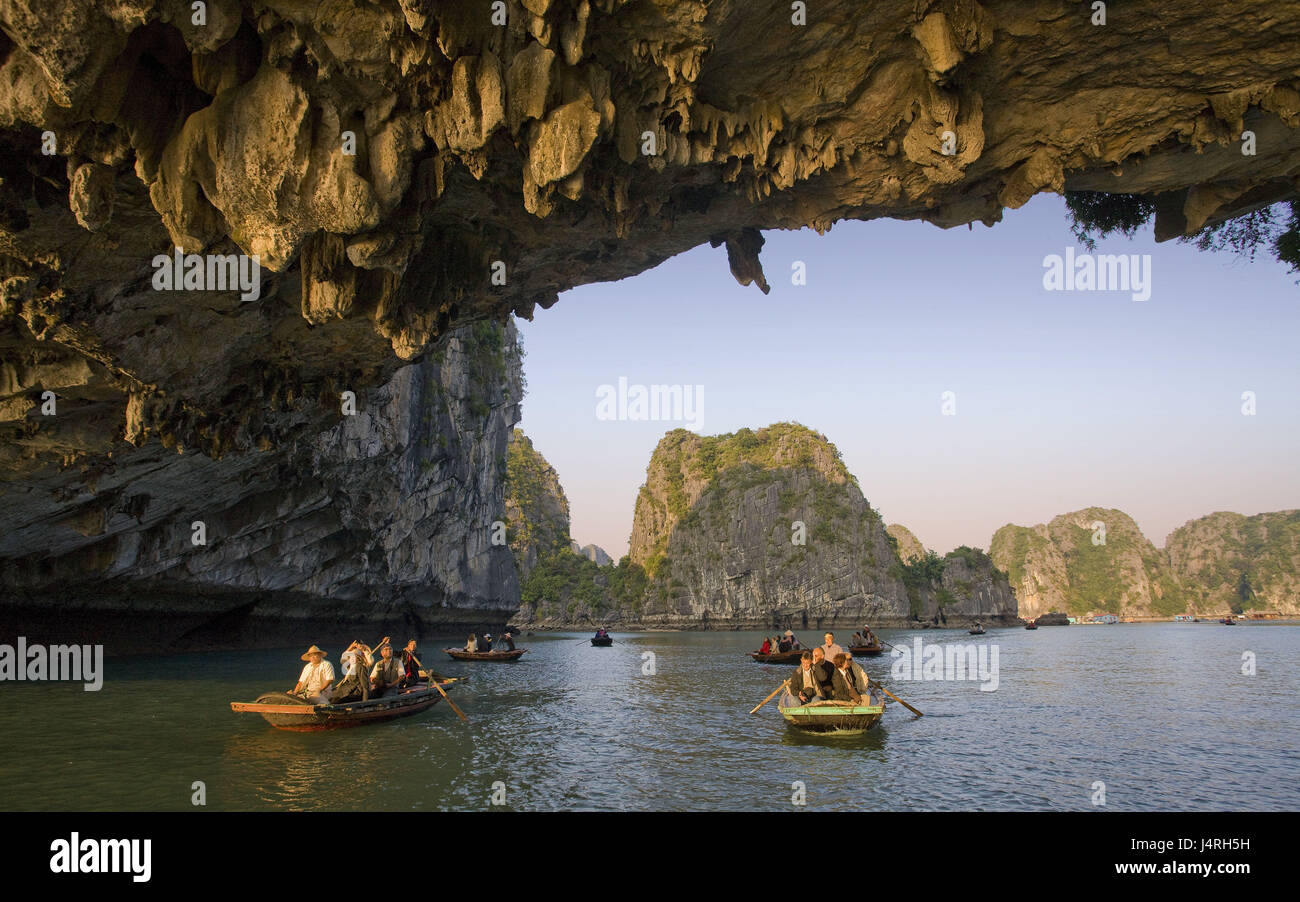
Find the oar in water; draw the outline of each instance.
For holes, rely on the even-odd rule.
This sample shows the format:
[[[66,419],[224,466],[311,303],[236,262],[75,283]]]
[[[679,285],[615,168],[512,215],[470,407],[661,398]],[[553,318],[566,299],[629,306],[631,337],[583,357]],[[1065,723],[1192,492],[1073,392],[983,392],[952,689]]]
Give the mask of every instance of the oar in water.
[[[752,714],[755,713],[780,692],[787,687],[789,680],[786,680],[775,690],[757,706],[748,713]]]
[[[430,675],[429,680],[430,684],[438,691],[462,720],[467,723],[468,719],[455,703],[448,696],[439,684],[432,671],[429,671]],[[417,670],[423,668],[423,665],[415,655],[411,652],[411,656],[417,665]]]
[[[922,712],[912,706],[895,695],[878,682],[874,684],[884,693],[911,711],[917,716],[923,716]]]

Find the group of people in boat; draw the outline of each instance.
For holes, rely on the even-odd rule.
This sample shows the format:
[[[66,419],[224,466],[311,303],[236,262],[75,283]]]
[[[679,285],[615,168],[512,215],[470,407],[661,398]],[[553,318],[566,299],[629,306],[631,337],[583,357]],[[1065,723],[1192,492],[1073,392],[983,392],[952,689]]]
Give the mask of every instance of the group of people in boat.
[[[470,633],[463,651],[471,653],[488,653],[493,651],[493,638],[491,633],[485,633],[481,639],[476,634]],[[515,647],[511,631],[507,630],[500,638],[500,644],[505,647],[496,650],[500,650],[514,651]]]
[[[760,654],[786,653],[801,649],[800,641],[791,630],[787,630],[783,637],[766,637],[759,650]],[[850,640],[850,647],[872,646],[877,644],[878,640],[869,628],[864,626],[862,632],[855,632]],[[824,636],[824,644],[820,647],[827,661],[833,660],[834,655],[845,650],[835,643],[833,633],[827,632]]]
[[[605,628],[598,628],[595,633],[593,638],[600,639],[608,638],[609,634]]]
[[[315,704],[332,704],[358,696],[365,698],[392,695],[412,686],[421,679],[416,651],[417,641],[412,638],[398,656],[389,642],[383,641],[376,650],[354,640],[340,657],[343,674],[336,684],[335,670],[325,651],[313,644],[301,658],[306,664],[290,694],[304,697]]]
[[[799,665],[787,682],[786,706],[805,705],[818,701],[846,701],[856,705],[870,704],[869,678],[861,666],[854,661],[851,652],[839,650],[828,658],[823,646],[802,653]],[[840,649],[833,642],[833,637],[828,632],[827,639],[833,649]]]

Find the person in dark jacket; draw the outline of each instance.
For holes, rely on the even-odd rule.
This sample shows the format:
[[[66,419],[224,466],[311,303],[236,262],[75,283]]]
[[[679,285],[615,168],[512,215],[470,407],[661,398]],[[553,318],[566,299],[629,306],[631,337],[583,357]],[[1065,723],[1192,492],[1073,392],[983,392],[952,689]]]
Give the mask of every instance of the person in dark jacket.
[[[849,669],[849,660],[843,652],[835,655],[833,663],[835,668],[833,676],[831,698],[834,700],[849,701],[856,705],[862,704],[862,697],[855,687],[854,673]]]
[[[493,648],[493,642],[491,633],[486,633],[479,643],[479,652],[482,653],[491,652]]]
[[[415,639],[410,639],[402,651],[401,658],[405,676],[404,686],[412,686],[420,681],[419,665],[416,660],[417,643]]]
[[[833,674],[833,668],[822,659],[815,650],[805,651],[801,657],[800,664],[790,679],[790,692],[803,704],[814,700],[831,698]]]

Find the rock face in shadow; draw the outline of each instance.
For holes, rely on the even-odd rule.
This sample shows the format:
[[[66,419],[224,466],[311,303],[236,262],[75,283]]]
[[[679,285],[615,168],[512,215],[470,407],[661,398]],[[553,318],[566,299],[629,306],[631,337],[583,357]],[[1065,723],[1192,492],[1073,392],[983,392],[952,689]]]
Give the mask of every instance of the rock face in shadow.
[[[354,415],[337,406],[332,429],[305,433],[286,448],[213,457],[169,450],[155,439],[119,454],[96,471],[51,468],[19,489],[11,484],[0,493],[0,580],[9,588],[6,620],[33,615],[48,628],[76,631],[88,615],[112,650],[143,647],[184,648],[243,643],[269,644],[309,630],[371,632],[400,626],[417,633],[503,622],[518,605],[518,581],[509,549],[491,544],[492,522],[503,516],[506,443],[519,412],[519,360],[514,329],[482,324],[459,330],[440,351],[398,370],[385,384],[356,398]],[[159,618],[166,626],[151,625],[140,635],[139,621]],[[109,613],[123,615],[119,628],[106,627]]]

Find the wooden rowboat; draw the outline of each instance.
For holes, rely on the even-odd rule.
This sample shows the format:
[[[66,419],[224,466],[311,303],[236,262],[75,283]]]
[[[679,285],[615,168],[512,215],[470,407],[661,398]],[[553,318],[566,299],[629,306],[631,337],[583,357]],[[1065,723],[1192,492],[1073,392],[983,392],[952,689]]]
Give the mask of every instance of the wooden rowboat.
[[[591,640],[591,645],[597,647],[610,647],[613,643],[613,638],[608,636],[604,637],[593,637]]]
[[[766,654],[759,652],[754,652],[748,653],[753,660],[761,663],[770,664],[791,664],[798,663],[802,655],[803,649],[797,649],[786,652],[777,652]]]
[[[1038,629],[1037,624],[1032,620],[1025,623],[1024,628],[1027,630],[1034,630]]]
[[[883,654],[884,646],[878,643],[872,645],[856,646],[848,646],[849,652],[855,656],[878,656]]]
[[[778,703],[778,708],[789,726],[806,732],[842,735],[852,735],[864,733],[877,725],[883,715],[885,704],[883,699],[873,695],[869,700],[872,704],[856,705],[848,701],[817,701],[807,705],[787,705],[796,699],[785,693]]]
[[[275,728],[291,731],[321,731],[374,724],[421,713],[442,700],[442,694],[427,684],[417,684],[415,688],[387,697],[325,705],[313,704],[304,699],[283,692],[266,693],[253,702],[230,702],[231,710],[239,713],[257,713]],[[437,682],[446,690],[457,679],[442,679]]]
[[[986,631],[982,628],[977,629],[971,629],[967,632],[971,635],[983,635]]]
[[[462,649],[446,648],[445,652],[452,658],[456,660],[475,661],[511,661],[518,660],[528,649],[502,650],[495,650],[491,652],[468,652]]]

